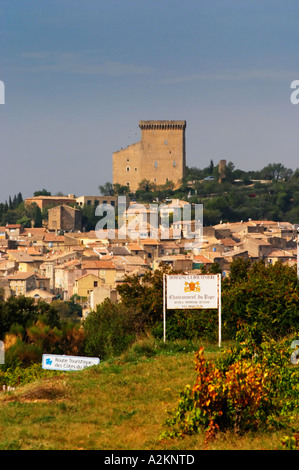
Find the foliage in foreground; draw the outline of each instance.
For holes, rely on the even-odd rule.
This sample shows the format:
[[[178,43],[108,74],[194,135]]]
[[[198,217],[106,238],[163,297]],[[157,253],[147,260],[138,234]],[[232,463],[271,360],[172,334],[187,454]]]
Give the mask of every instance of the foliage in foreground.
[[[289,266],[279,262],[272,265],[266,265],[262,260],[254,263],[240,259],[231,263],[231,276],[222,282],[222,305],[223,333],[229,338],[234,338],[236,334],[242,325],[255,325],[255,330],[260,336],[265,333],[270,334],[274,338],[279,339],[290,335],[297,329],[299,322],[299,284],[296,270],[296,266]]]
[[[31,383],[39,379],[47,377],[51,377],[57,375],[57,371],[46,370],[42,369],[41,364],[37,364],[35,363],[25,368],[19,365],[15,367],[11,367],[4,370],[0,370],[0,387],[14,387]]]
[[[213,438],[219,430],[224,431],[230,429],[237,433],[253,430],[285,427],[292,432],[296,432],[292,427],[292,418],[298,411],[299,402],[298,369],[290,364],[290,340],[284,339],[279,342],[266,338],[259,344],[252,340],[252,336],[248,329],[245,341],[241,341],[241,332],[239,336],[237,346],[224,351],[219,358],[213,363],[208,362],[204,356],[204,349],[200,348],[196,355],[195,367],[196,373],[196,379],[193,386],[187,385],[181,393],[177,407],[170,412],[171,417],[165,422],[169,429],[162,434],[162,438],[176,437],[193,434],[203,430],[206,434],[206,440]]]

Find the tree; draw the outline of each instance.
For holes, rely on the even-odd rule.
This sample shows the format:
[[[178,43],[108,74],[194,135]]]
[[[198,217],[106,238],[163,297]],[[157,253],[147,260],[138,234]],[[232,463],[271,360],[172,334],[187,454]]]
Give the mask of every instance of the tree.
[[[137,191],[149,192],[154,190],[156,186],[155,184],[146,179],[144,179],[139,183]]]
[[[113,184],[109,182],[107,182],[103,185],[99,185],[99,189],[102,195],[105,196],[112,196],[114,195],[114,191]]]
[[[42,189],[42,190],[35,191],[34,193],[34,197],[39,196],[51,196],[51,192],[47,191],[46,189]]]
[[[22,203],[23,201],[22,193],[20,191],[17,195],[17,203],[18,205]]]
[[[285,179],[286,181],[290,179],[293,173],[293,171],[292,170],[287,168],[280,163],[271,163],[273,164],[269,164],[261,170],[260,175],[262,179],[276,180],[276,181]]]
[[[234,181],[235,177],[234,172],[235,166],[232,162],[228,162],[228,163],[225,168],[225,180],[232,183]]]
[[[136,327],[141,330],[154,325],[158,322],[160,322],[163,316],[163,273],[166,274],[172,272],[170,266],[163,266],[159,269],[154,271],[147,271],[141,279],[138,275],[127,276],[125,280],[117,289],[121,297],[121,302],[129,309],[133,309],[137,313],[136,320]]]
[[[95,311],[89,313],[83,324],[85,339],[85,354],[92,356],[101,357],[101,359],[105,359],[111,356],[121,354],[136,338],[136,333],[134,327],[134,319],[135,315],[134,310],[126,308],[123,304],[113,304],[110,299],[106,299],[102,304],[98,305]]]
[[[34,223],[34,227],[42,227],[42,213],[40,207],[36,205],[34,209],[34,218],[33,216]]]
[[[251,264],[250,260],[245,260],[242,258],[236,258],[230,265],[230,281],[233,282],[243,281],[243,280],[247,279],[248,271]]]
[[[117,183],[113,185],[113,191],[114,195],[118,195],[120,196],[125,195],[129,195],[130,191],[130,187],[126,185],[122,185],[118,183]]]
[[[233,274],[231,278],[224,279],[222,285],[222,316],[225,330],[229,337],[233,338],[238,330],[245,325],[255,325],[262,335],[263,332],[271,333],[272,337],[278,339],[291,333],[298,328],[299,316],[299,284],[296,273],[296,267],[290,267],[279,262],[268,266],[262,261],[257,262],[248,267],[247,262],[234,261],[230,266]]]
[[[44,323],[52,327],[59,326],[60,324],[60,320],[57,312],[51,304],[41,301],[36,304],[33,298],[22,296],[13,297],[13,296],[4,301],[0,302],[0,338],[2,339],[5,333],[9,332],[13,325],[19,325],[24,329],[30,324],[38,320],[39,316],[43,318]]]

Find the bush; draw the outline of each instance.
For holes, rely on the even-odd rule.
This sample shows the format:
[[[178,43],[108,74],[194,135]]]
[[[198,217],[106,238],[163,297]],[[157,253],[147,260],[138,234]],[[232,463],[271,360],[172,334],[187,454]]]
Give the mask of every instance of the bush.
[[[43,353],[53,354],[78,355],[83,351],[85,337],[83,329],[79,324],[63,323],[60,330],[56,327],[52,328],[40,319],[26,328],[18,324],[12,325],[11,329],[5,336],[5,344],[6,348],[5,359],[5,367],[7,368],[22,364],[23,367],[27,367],[33,363],[41,363]]]
[[[166,326],[166,334],[167,340],[184,340],[201,339],[213,342],[217,341],[218,333],[218,312],[214,310],[206,310],[183,310],[167,311]],[[163,323],[161,320],[153,330],[152,328],[152,334],[157,338],[161,339],[163,336]]]
[[[166,423],[170,431],[163,433],[162,437],[182,436],[186,434],[192,434],[201,430],[206,432],[207,439],[213,437],[218,430],[232,429],[239,433],[250,430],[256,430],[261,427],[286,426],[291,413],[298,409],[299,404],[298,391],[298,369],[290,366],[290,340],[284,340],[278,343],[268,339],[257,345],[252,341],[252,336],[250,333],[246,342],[239,342],[235,348],[225,351],[215,363],[208,362],[204,357],[204,349],[200,348],[196,355],[196,380],[193,386],[187,385],[181,393],[178,405]]]
[[[222,304],[223,336],[233,340],[236,334],[243,325],[256,325],[260,333],[265,333],[270,332],[273,338],[279,339],[293,333],[296,329],[299,322],[299,285],[296,272],[296,267],[289,267],[279,262],[274,265],[266,266],[262,261],[255,263],[250,267],[246,264],[238,261],[238,264],[232,263],[231,267],[233,275],[231,279],[224,280],[222,284]]]
[[[135,316],[133,312],[126,308],[121,304],[113,304],[108,298],[100,305],[98,305],[96,311],[89,313],[84,323],[84,331],[86,336],[85,341],[85,352],[87,356],[101,357],[101,359],[106,359],[114,355],[118,355],[125,351],[129,345],[131,345],[136,338],[135,327]]]
[[[5,301],[0,301],[0,339],[2,339],[6,333],[10,330],[13,325],[20,325],[24,329],[42,317],[44,323],[48,325],[52,328],[60,326],[60,321],[58,313],[52,304],[42,301],[35,303],[35,300],[29,297],[23,296],[11,296]]]
[[[9,368],[5,371],[0,369],[0,385],[1,389],[5,384],[6,387],[10,386],[15,387],[19,385],[22,385],[33,382],[41,378],[57,375],[57,371],[46,370],[42,369],[41,364],[33,364],[29,367],[25,368],[19,365],[14,367]]]
[[[39,345],[26,343],[17,337],[14,343],[7,351],[5,355],[5,364],[2,368],[7,368],[16,367],[22,365],[23,368],[29,367],[32,363],[41,362],[42,351]]]

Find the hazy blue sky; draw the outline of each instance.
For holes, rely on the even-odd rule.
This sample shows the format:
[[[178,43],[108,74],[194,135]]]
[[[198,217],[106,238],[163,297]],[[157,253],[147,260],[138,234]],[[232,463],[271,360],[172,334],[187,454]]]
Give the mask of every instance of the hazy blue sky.
[[[161,119],[185,119],[187,123],[186,135],[187,165],[202,168],[208,165],[211,159],[216,163],[223,158],[244,170],[260,169],[269,163],[280,162],[293,169],[298,168],[299,132],[299,106],[290,103],[290,83],[299,77],[299,0],[31,0],[0,0],[0,78],[5,84],[5,104],[0,106],[1,167],[0,202],[21,191],[24,197],[30,197],[35,190],[45,188],[52,192],[74,193],[78,196],[99,194],[98,185],[112,180],[112,153],[140,139],[138,120]]]

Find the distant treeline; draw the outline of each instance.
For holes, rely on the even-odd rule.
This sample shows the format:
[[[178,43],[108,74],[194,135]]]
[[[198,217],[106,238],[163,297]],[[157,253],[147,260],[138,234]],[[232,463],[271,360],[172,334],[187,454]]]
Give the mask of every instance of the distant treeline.
[[[232,162],[228,162],[220,181],[218,167],[211,160],[209,165],[202,169],[194,167],[187,167],[185,176],[178,188],[171,181],[159,186],[147,180],[141,181],[136,192],[131,194],[129,187],[108,182],[98,187],[102,195],[126,195],[137,202],[144,203],[162,202],[171,198],[182,199],[194,204],[203,204],[205,226],[214,225],[220,222],[233,222],[250,219],[255,220],[263,220],[286,221],[293,223],[299,223],[299,169],[293,170],[279,163],[272,163],[257,171],[246,171],[236,168]],[[0,225],[19,223],[26,227],[42,227],[42,221],[47,219],[47,211],[41,211],[37,205],[25,205],[21,192],[0,204]],[[93,206],[81,207],[83,227],[86,230],[94,230],[98,219]],[[43,189],[34,192],[34,196],[41,195],[52,195],[48,190]]]

